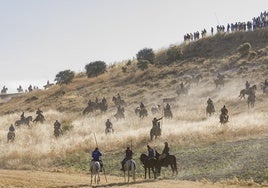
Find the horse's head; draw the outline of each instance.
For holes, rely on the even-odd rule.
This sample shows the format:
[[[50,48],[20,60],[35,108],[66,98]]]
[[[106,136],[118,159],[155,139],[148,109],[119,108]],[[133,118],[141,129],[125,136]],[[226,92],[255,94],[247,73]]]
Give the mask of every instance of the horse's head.
[[[140,159],[143,164],[145,163],[146,160],[147,162],[148,156],[145,154],[141,154]]]

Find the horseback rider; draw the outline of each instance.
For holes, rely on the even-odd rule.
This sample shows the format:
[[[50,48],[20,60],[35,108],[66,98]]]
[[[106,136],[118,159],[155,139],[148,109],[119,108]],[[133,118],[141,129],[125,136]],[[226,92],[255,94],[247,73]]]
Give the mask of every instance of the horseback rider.
[[[100,172],[102,172],[103,164],[101,159],[99,158],[103,155],[102,154],[99,150],[97,146],[94,151],[92,153],[92,158],[94,158],[90,161],[98,161],[100,164],[100,168],[101,166]]]
[[[118,102],[121,101],[121,97],[119,93],[117,95],[117,100]]]
[[[166,110],[170,111],[171,110],[170,105],[171,104],[167,103],[166,108]]]
[[[169,151],[170,149],[168,145],[168,142],[165,142],[164,145],[165,145],[161,155],[159,159],[160,159],[160,160],[165,158],[169,155]]]
[[[147,146],[148,156],[148,160],[156,158],[155,157],[155,150],[148,145]]]
[[[89,99],[88,104],[88,106],[91,106],[93,102],[92,103],[91,99]]]
[[[11,132],[14,132],[15,130],[14,126],[13,125],[12,123],[9,128],[10,133]]]
[[[213,102],[210,97],[207,101],[207,105],[210,105],[208,106],[213,105]]]
[[[103,97],[102,100],[102,104],[107,104],[107,101],[105,97]]]
[[[164,117],[162,117],[158,119],[155,117],[154,118],[152,121],[153,127],[151,128],[156,129],[160,129],[160,122],[159,121]]]
[[[61,126],[61,125],[58,121],[57,119],[54,124],[54,134],[56,137],[57,133],[62,133]]]
[[[105,124],[106,126],[106,132],[108,129],[112,129],[113,131],[113,125],[110,121],[108,118]]]
[[[96,97],[95,102],[97,104],[99,100],[98,97]]]
[[[224,104],[223,108],[221,108],[221,114],[226,117],[227,122],[229,117],[228,114],[228,110]]]
[[[37,115],[44,119],[44,117],[42,113],[43,113],[42,109],[41,111],[39,107],[36,112]]]
[[[24,121],[25,119],[24,112],[23,112],[20,117],[21,117],[21,121]]]
[[[125,157],[121,162],[122,168],[119,170],[124,170],[124,166],[126,162],[127,161],[131,159],[132,159],[133,154],[134,154],[132,150],[131,150],[129,146],[128,146],[126,150],[125,151]]]
[[[145,104],[144,106],[143,102],[140,103],[140,107],[141,111],[143,109],[145,109]]]

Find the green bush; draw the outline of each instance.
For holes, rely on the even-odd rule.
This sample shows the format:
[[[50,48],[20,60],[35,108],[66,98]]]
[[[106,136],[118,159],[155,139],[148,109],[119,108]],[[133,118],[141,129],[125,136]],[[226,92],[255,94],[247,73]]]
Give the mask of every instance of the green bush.
[[[147,69],[150,62],[147,60],[139,60],[137,64],[137,67],[143,71],[143,70]]]
[[[61,126],[62,124],[61,128],[62,126],[62,131],[64,132],[69,131],[73,129],[72,121],[70,120],[62,120]]]
[[[75,74],[74,72],[69,70],[64,70],[66,71],[62,71],[57,74],[55,80],[53,81],[56,81],[56,84],[60,84],[60,85],[64,84],[68,84],[68,83],[72,82],[73,78],[74,78]]]
[[[89,77],[87,78],[94,77],[95,77],[105,72],[106,71],[106,67],[107,67],[105,62],[101,61],[95,61],[93,62],[92,62],[86,65],[85,67],[87,76]]]
[[[138,61],[145,60],[146,60],[150,63],[153,64],[154,62],[155,55],[153,51],[153,49],[149,48],[145,48],[141,50],[137,53],[137,54],[136,56]]]
[[[251,48],[251,44],[247,42],[248,43],[245,43],[239,46],[237,49],[241,56],[242,57],[244,57],[249,54],[249,52]]]
[[[175,61],[180,59],[182,56],[182,51],[180,47],[177,46],[173,46],[169,48],[166,53],[167,55],[167,63],[169,64]]]

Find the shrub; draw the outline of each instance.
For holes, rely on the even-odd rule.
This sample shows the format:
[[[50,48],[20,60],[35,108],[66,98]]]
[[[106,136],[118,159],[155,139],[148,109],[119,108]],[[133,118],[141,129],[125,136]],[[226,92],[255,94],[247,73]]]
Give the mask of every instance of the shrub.
[[[167,55],[167,63],[169,64],[175,61],[180,59],[182,55],[182,51],[180,47],[176,46],[173,46],[169,48],[166,53]]]
[[[147,69],[150,62],[147,60],[139,60],[137,64],[137,67],[143,71],[143,70]]]
[[[72,121],[70,120],[63,120],[61,124],[62,124],[62,131],[64,132],[69,131],[73,129]]]
[[[121,68],[123,73],[126,73],[127,69],[127,67],[123,67]]]
[[[130,66],[131,64],[131,60],[128,60],[127,64],[125,65]]]
[[[239,46],[237,49],[241,56],[242,57],[244,57],[249,54],[249,52],[251,48],[251,44],[247,42],[248,43],[245,43]]]
[[[95,77],[105,72],[106,70],[106,63],[102,61],[95,61],[93,62],[92,62],[86,65],[85,67],[87,76],[89,77],[87,78],[94,77]]]
[[[72,82],[73,78],[74,78],[75,74],[74,72],[69,70],[64,70],[66,71],[62,71],[57,74],[55,80],[53,81],[56,81],[56,84],[60,84],[60,85],[64,84],[68,84],[68,83]]]
[[[137,54],[136,56],[138,61],[142,60],[146,60],[150,63],[153,64],[154,62],[155,55],[153,51],[153,49],[149,48],[145,48],[141,50],[137,53]]]

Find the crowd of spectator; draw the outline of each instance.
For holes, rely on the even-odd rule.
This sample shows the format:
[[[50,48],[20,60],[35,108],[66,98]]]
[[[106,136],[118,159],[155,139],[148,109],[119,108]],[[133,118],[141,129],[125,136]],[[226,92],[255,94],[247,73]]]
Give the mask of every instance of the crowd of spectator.
[[[242,31],[251,31],[260,28],[268,27],[268,12],[266,11],[262,12],[261,13],[258,17],[255,17],[251,20],[253,21],[241,22],[232,23],[230,24],[228,23],[226,27],[223,25],[217,25],[216,28],[216,32],[219,33],[227,32],[227,33],[231,32]],[[193,33],[188,33],[184,35],[184,42],[188,42],[197,40],[200,38],[200,34],[199,31],[197,31]],[[202,38],[206,37],[207,33],[206,29],[203,29],[201,32],[201,36]],[[211,35],[214,35],[214,29],[215,28],[211,27]]]

